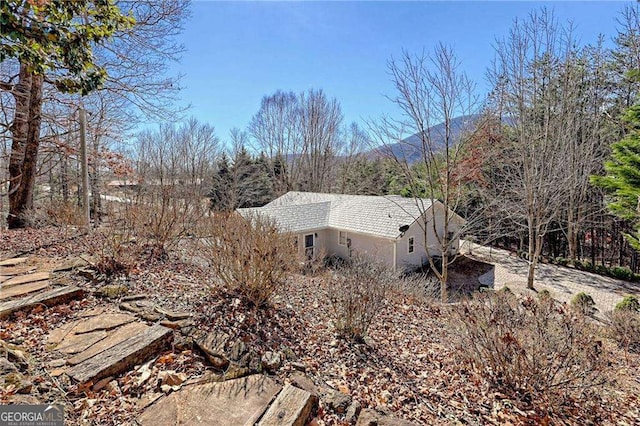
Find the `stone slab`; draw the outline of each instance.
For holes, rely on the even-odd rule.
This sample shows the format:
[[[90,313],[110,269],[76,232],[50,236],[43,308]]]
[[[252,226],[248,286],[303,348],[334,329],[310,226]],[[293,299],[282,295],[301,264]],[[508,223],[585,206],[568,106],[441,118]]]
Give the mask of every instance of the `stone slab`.
[[[182,425],[238,426],[254,425],[263,414],[274,397],[281,390],[281,386],[267,376],[259,375],[253,375],[242,378],[228,381],[185,386],[180,390],[162,398],[147,408],[137,420],[142,426],[173,425]]]
[[[130,368],[135,365],[144,363],[147,359],[161,351],[171,343],[173,336],[173,331],[158,324],[149,328],[144,332],[121,342],[110,348],[74,366],[67,371],[67,375],[76,381],[82,383],[98,380],[110,376],[114,376]]]
[[[7,276],[12,276],[24,274],[32,272],[36,270],[36,268],[32,266],[26,265],[16,265],[18,266],[0,267],[0,275]]]
[[[304,426],[312,411],[318,402],[318,398],[309,392],[287,384],[266,412],[258,424],[260,426]]]
[[[54,272],[66,271],[86,266],[90,265],[89,261],[81,257],[76,257],[78,258],[73,258],[65,260],[57,264],[52,268]]]
[[[55,346],[59,344],[71,331],[78,323],[78,321],[74,321],[63,325],[55,329],[49,333],[47,340],[47,344],[51,346]]]
[[[77,354],[67,360],[68,364],[72,365],[76,365],[122,342],[132,337],[143,333],[151,327],[139,322],[133,322],[116,329],[109,333],[107,337],[101,340],[80,353]]]
[[[50,274],[46,272],[39,272],[37,273],[15,276],[7,280],[2,283],[1,288],[6,288],[17,285],[34,282],[46,280],[50,279]]]
[[[135,317],[127,314],[117,313],[110,313],[108,314],[99,315],[80,322],[77,325],[72,331],[75,334],[81,334],[91,332],[97,330],[107,330],[115,328],[134,321]]]
[[[29,259],[26,257],[19,257],[17,258],[13,258],[7,259],[0,261],[0,266],[15,266],[26,262]]]
[[[371,409],[363,409],[360,414],[357,421],[356,426],[417,426],[416,424],[409,421],[405,420],[389,415],[383,414]]]
[[[6,302],[0,303],[0,318],[6,317],[17,311],[32,308],[38,305],[52,306],[60,303],[64,303],[74,299],[82,297],[84,293],[82,289],[74,286],[64,286],[52,290],[27,297]]]
[[[107,337],[106,331],[102,330],[81,334],[70,334],[64,338],[60,344],[53,349],[65,354],[75,354],[84,351],[96,343]]]
[[[5,288],[4,286],[0,287],[0,300],[9,298],[11,297],[20,296],[42,290],[49,287],[49,281],[41,281],[37,282],[32,282],[20,285],[15,285]]]

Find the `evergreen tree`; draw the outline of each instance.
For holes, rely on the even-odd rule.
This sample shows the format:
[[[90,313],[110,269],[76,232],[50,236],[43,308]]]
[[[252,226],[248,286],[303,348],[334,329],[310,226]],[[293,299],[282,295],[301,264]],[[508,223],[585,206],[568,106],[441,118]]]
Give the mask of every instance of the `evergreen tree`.
[[[212,210],[223,211],[232,211],[235,207],[235,198],[233,188],[233,181],[231,173],[230,161],[226,153],[223,153],[216,163],[216,170],[213,181],[213,186],[209,194],[210,202],[210,206]]]
[[[614,214],[624,219],[630,220],[634,225],[635,233],[624,235],[633,249],[640,250],[640,103],[628,109],[624,117],[629,126],[629,131],[626,137],[611,146],[612,151],[610,159],[604,163],[606,176],[592,176],[592,183],[603,188],[610,193],[610,199],[607,205]]]
[[[254,161],[254,166],[253,183],[255,194],[255,198],[251,201],[252,206],[262,206],[273,200],[276,197],[274,189],[274,183],[270,175],[270,163],[265,153],[261,153]]]

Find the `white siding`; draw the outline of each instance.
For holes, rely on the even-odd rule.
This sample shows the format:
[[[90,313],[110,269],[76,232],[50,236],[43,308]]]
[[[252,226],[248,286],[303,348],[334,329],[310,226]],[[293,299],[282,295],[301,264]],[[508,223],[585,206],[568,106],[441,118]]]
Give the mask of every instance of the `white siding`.
[[[441,256],[441,248],[435,232],[442,238],[444,230],[444,218],[442,206],[436,206],[436,224],[434,233],[433,216],[430,210],[426,212],[426,225],[422,220],[415,221],[405,233],[398,241],[396,263],[397,261],[397,268],[419,266],[427,262],[427,255],[432,256]],[[448,231],[457,233],[460,225],[455,222],[450,222]],[[408,241],[410,237],[414,237],[414,253],[408,253]],[[459,238],[457,238],[452,247],[457,251],[459,247]],[[425,246],[425,228],[426,230],[426,240],[427,244]]]
[[[386,263],[389,267],[393,267],[393,240],[386,239],[362,234],[349,233],[347,237],[351,239],[351,248],[352,252],[369,256],[381,262]],[[336,230],[336,242],[338,232]]]
[[[353,232],[347,232],[347,238],[351,243],[351,252],[370,256],[386,264],[390,267],[394,267],[394,244],[396,245],[395,258],[395,265],[397,269],[409,268],[419,266],[427,262],[427,253],[431,256],[440,256],[441,252],[438,241],[435,235],[432,223],[433,219],[430,210],[426,214],[427,221],[426,226],[426,240],[429,244],[425,248],[425,241],[424,222],[415,221],[400,239],[394,240]],[[304,256],[304,237],[309,234],[314,233],[315,254],[334,255],[344,258],[349,258],[349,248],[339,244],[339,229],[327,228],[298,234],[298,246],[300,255]],[[436,218],[436,231],[442,237],[444,225],[442,207],[438,206],[438,214]],[[414,253],[408,253],[408,241],[410,237],[414,237]],[[458,231],[459,225],[453,221],[450,225],[450,231]],[[459,241],[457,238],[453,246],[458,250]]]
[[[352,253],[358,253],[372,257],[393,267],[393,240],[351,232],[347,232],[347,237],[351,242],[350,248]],[[339,230],[335,229],[327,229],[315,231],[316,236],[315,240],[316,254],[319,254],[323,249],[325,255],[335,255],[344,258],[349,258],[349,248],[339,244]],[[304,254],[304,236],[309,233],[298,234],[299,248],[300,255]]]

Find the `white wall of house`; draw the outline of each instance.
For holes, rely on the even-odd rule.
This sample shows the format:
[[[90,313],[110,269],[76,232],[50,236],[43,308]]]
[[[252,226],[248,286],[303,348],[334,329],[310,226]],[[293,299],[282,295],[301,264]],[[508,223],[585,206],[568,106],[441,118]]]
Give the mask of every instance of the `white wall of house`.
[[[298,242],[298,252],[302,259],[303,257],[304,259],[306,250],[305,245],[305,237],[308,235],[314,235],[314,255],[316,256],[320,254],[326,243],[326,237],[327,229],[318,229],[316,230],[311,230],[306,232],[298,233],[296,235]]]
[[[397,241],[396,260],[396,264],[398,268],[422,265],[428,261],[427,256],[442,256],[442,251],[436,233],[442,238],[444,231],[444,210],[441,205],[436,205],[435,228],[433,225],[434,217],[430,209],[426,213],[426,222],[418,220],[414,222],[401,238]],[[449,223],[449,232],[453,232],[456,237],[454,242],[451,247],[452,252],[457,252],[459,248],[459,237],[457,234],[460,228],[460,224],[454,221]],[[409,253],[409,239],[414,237],[414,248],[413,253]],[[427,243],[425,245],[425,234]]]
[[[427,252],[425,248],[425,233],[416,220],[409,228],[402,237],[397,240],[396,247],[396,268],[400,270],[404,268],[419,266],[426,262],[427,262]],[[427,241],[433,241],[433,232],[427,229],[428,235]],[[413,252],[409,253],[409,242],[412,237],[413,239]],[[429,252],[432,256],[436,253]]]
[[[327,229],[327,244],[326,248],[328,254],[335,255],[344,258],[349,258],[349,253],[348,248],[345,243],[345,245],[339,245],[339,230],[333,229]],[[355,234],[346,232],[346,238],[350,238]]]
[[[305,256],[305,235],[314,234],[314,252],[316,256],[321,254],[328,255],[336,255],[343,258],[348,258],[351,252],[370,256],[392,267],[395,265],[396,269],[400,269],[419,266],[427,262],[427,253],[431,256],[441,256],[441,251],[435,232],[442,236],[444,231],[444,218],[442,206],[436,206],[436,224],[435,231],[432,224],[433,218],[430,210],[426,214],[426,240],[429,244],[425,246],[424,222],[416,221],[411,224],[409,228],[401,238],[394,240],[378,237],[371,235],[345,231],[345,242],[350,239],[350,248],[345,244],[340,244],[340,230],[331,228],[327,229],[319,229],[298,234],[298,246],[300,255]],[[460,224],[451,221],[449,228],[451,232],[457,232]],[[409,239],[413,237],[413,251],[409,252]],[[460,242],[457,238],[453,245],[453,249],[457,251]]]
[[[371,257],[392,267],[394,258],[393,247],[393,241],[388,239],[373,236],[364,234],[354,233],[347,232],[347,238],[351,240],[351,244],[350,249],[352,253]],[[339,236],[338,231],[335,231],[336,241]],[[341,249],[346,253],[346,246]]]
[[[304,243],[305,236],[314,233],[315,253],[317,255],[324,251],[324,255],[336,255],[343,258],[348,258],[350,249],[352,254],[358,253],[364,255],[370,256],[393,267],[394,254],[393,251],[393,241],[388,239],[352,232],[346,232],[344,245],[340,244],[340,231],[336,229],[324,229],[311,232],[302,233],[298,234],[298,244],[299,252],[302,256],[305,252]],[[346,244],[347,240],[351,241],[349,248]]]

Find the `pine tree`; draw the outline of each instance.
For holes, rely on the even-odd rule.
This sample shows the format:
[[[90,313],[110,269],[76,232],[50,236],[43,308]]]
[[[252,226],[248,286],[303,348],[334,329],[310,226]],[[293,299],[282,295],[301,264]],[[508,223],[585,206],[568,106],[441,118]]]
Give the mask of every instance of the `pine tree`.
[[[231,173],[230,161],[226,153],[223,153],[216,163],[216,170],[213,181],[213,186],[209,194],[210,202],[210,206],[212,210],[225,211],[232,211],[235,207],[235,197],[233,189],[233,181]]]
[[[624,235],[633,249],[640,250],[640,103],[628,109],[624,117],[628,125],[629,131],[625,137],[611,146],[612,151],[610,159],[604,165],[606,176],[592,176],[592,183],[603,188],[610,193],[610,199],[607,205],[612,212],[619,217],[629,220],[634,224],[635,233]]]

